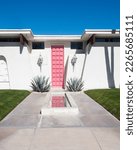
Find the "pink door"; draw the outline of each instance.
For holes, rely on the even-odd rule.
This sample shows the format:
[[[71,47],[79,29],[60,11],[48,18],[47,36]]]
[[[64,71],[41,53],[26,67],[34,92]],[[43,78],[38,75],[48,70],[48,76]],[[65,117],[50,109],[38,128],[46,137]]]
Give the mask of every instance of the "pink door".
[[[53,46],[51,47],[52,53],[52,86],[55,87],[62,87],[63,89],[64,83],[64,46]]]

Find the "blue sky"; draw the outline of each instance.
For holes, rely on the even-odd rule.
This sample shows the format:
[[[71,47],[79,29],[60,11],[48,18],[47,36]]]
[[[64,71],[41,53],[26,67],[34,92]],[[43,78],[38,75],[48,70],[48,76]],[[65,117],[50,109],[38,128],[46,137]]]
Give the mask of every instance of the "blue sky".
[[[119,0],[25,0],[21,1],[17,0],[5,0],[0,2],[1,7],[0,12],[0,29],[32,29],[33,33],[36,34],[82,34],[85,28],[86,29],[119,29],[120,27],[120,11],[119,6],[120,8]]]

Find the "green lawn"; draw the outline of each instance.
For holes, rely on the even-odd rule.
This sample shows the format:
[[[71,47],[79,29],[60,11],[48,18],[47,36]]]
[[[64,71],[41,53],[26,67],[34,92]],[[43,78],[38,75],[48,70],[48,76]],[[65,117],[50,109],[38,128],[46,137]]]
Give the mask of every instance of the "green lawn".
[[[30,92],[25,90],[0,90],[0,120],[1,120],[11,111],[27,96],[31,93]]]
[[[101,105],[112,114],[118,119],[120,120],[120,89],[98,89],[96,90],[89,90],[85,91],[85,93]]]

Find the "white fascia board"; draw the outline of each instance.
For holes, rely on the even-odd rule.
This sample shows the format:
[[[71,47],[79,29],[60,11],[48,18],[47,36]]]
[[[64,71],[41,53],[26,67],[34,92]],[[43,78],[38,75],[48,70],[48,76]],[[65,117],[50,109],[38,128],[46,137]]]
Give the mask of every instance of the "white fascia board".
[[[89,29],[85,29],[84,33],[87,34],[113,34],[111,33],[115,30],[115,34],[119,34],[120,32],[120,30],[119,29],[91,29],[93,30]]]
[[[120,34],[120,30],[118,29],[112,30],[114,29],[85,29],[84,33],[83,33],[81,38],[84,40],[88,40],[92,35],[101,36],[113,36],[111,37],[115,36],[119,36]],[[114,31],[115,31],[115,33],[111,33]]]
[[[10,36],[8,37],[13,36],[20,36],[18,35],[23,34],[28,40],[33,39],[33,34],[31,30],[32,29],[0,29],[0,36]]]
[[[29,34],[33,34],[32,33],[31,29],[0,29],[0,34],[9,34],[7,35],[14,34],[24,34],[22,33],[26,34],[25,33]]]
[[[70,41],[72,40],[77,41],[81,41],[81,35],[34,35],[34,39],[32,40],[37,41],[43,41],[41,40],[46,41],[51,41],[49,40],[53,41],[51,40],[57,40]]]

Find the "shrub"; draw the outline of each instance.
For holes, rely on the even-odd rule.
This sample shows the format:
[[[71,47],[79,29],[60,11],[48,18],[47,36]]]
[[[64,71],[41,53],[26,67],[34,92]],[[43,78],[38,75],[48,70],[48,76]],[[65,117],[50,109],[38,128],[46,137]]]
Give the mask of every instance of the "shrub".
[[[84,82],[80,79],[75,78],[71,78],[67,81],[67,85],[66,86],[68,90],[74,92],[83,90],[84,86]]]
[[[49,78],[45,78],[45,76],[36,76],[32,79],[31,84],[31,89],[32,87],[33,91],[40,92],[47,92],[51,89],[50,88]]]

